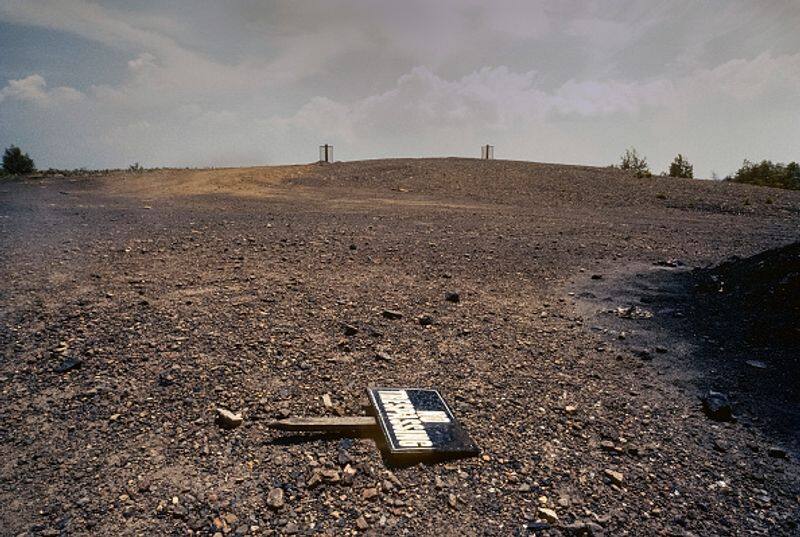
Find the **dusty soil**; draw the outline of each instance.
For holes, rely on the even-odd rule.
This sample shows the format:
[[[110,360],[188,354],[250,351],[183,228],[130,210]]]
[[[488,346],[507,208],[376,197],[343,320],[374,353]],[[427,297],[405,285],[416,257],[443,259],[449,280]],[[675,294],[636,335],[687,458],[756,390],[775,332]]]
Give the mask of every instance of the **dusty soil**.
[[[403,535],[797,535],[800,516],[796,382],[772,383],[796,370],[796,340],[781,338],[735,339],[750,315],[737,316],[738,302],[710,296],[703,270],[733,255],[746,257],[799,240],[800,193],[740,185],[676,179],[637,179],[610,169],[500,161],[428,158],[265,168],[158,172],[0,183],[0,533],[5,535],[372,534]],[[291,437],[267,429],[266,423],[278,416],[361,414],[365,387],[372,385],[438,387],[482,450],[480,457],[429,465],[388,468],[371,438]],[[709,420],[698,397],[708,389],[724,391],[732,401],[735,422]],[[214,424],[218,405],[244,415],[243,425],[227,431]],[[381,316],[385,308],[403,313],[396,321]],[[445,292],[459,292],[459,303],[445,301]],[[422,314],[434,317],[430,327],[417,322]],[[343,322],[359,330],[346,336]]]

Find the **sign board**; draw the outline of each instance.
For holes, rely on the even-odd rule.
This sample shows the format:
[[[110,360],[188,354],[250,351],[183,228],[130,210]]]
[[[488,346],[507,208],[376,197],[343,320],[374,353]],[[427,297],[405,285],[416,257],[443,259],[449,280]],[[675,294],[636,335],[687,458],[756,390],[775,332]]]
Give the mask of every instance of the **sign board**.
[[[368,392],[371,403],[375,409],[379,426],[386,440],[387,447],[391,455],[401,455],[406,454],[425,455],[464,456],[478,454],[478,448],[460,425],[438,391],[427,389],[397,388],[369,388]]]

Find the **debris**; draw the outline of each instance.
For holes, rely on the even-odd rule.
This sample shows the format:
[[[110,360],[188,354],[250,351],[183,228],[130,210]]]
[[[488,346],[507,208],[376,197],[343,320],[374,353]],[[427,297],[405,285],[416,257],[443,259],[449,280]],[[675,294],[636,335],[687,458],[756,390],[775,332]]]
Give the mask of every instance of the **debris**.
[[[77,358],[68,358],[55,368],[55,372],[60,373],[64,373],[81,367],[83,362]]]
[[[768,455],[775,458],[788,458],[788,452],[781,447],[777,446],[770,446],[767,451]]]
[[[546,521],[551,524],[556,524],[559,522],[559,518],[557,514],[554,510],[547,508],[539,507],[537,513],[540,518]]]
[[[235,414],[223,408],[216,408],[217,415],[216,422],[221,427],[228,430],[235,429],[243,423],[243,417],[239,414]]]
[[[282,488],[275,487],[270,490],[267,497],[267,503],[271,509],[277,510],[284,506],[284,492]]]
[[[619,317],[629,319],[648,319],[653,317],[653,313],[650,311],[639,307],[635,305],[627,307],[619,307],[616,309],[616,313]]]
[[[733,421],[732,409],[729,401],[726,395],[722,393],[710,390],[702,397],[703,409],[707,416],[716,421]]]
[[[433,317],[427,314],[423,314],[425,315],[421,315],[418,319],[419,324],[423,326],[429,326],[435,323]]]
[[[673,268],[684,266],[684,264],[681,260],[673,258],[668,258],[670,259],[657,261],[653,265],[658,266]]]
[[[604,472],[605,475],[610,478],[615,485],[620,486],[622,485],[624,477],[622,473],[609,469],[605,469]]]
[[[376,354],[376,358],[383,361],[388,361],[386,362],[392,361],[392,357],[387,353],[383,351],[378,351]]]
[[[342,323],[343,331],[346,336],[352,336],[356,335],[359,331],[360,330],[356,327],[350,324],[344,323]]]

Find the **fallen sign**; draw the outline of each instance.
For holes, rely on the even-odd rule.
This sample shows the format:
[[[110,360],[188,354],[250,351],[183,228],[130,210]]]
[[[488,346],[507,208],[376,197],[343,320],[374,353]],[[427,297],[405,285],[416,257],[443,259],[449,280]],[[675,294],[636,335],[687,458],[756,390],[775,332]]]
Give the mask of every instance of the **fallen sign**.
[[[409,388],[368,388],[371,416],[329,417],[301,417],[284,419],[271,423],[270,428],[289,431],[340,433],[382,433],[378,438],[390,457],[408,459],[441,458],[457,458],[479,454],[479,449],[461,426],[440,394],[437,390]]]

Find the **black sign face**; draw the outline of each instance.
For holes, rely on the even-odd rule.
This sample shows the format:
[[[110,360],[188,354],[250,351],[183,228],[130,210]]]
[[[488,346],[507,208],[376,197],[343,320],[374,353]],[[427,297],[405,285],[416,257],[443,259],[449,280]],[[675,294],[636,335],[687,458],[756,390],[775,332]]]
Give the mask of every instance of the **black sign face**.
[[[425,389],[399,388],[368,388],[368,394],[377,414],[377,419],[391,454],[437,454],[457,456],[477,454],[479,450],[460,425],[438,391]]]

